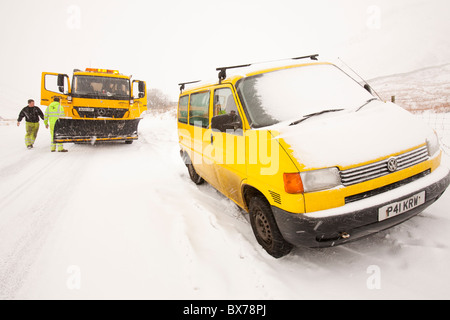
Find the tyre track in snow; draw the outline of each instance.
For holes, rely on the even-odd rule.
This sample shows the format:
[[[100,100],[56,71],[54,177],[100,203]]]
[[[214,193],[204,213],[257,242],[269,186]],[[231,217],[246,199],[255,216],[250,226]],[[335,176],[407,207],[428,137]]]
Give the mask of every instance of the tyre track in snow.
[[[45,164],[31,175],[26,177],[26,179],[21,179],[14,187],[15,181],[15,176],[10,184],[14,186],[0,199],[0,207],[3,208],[7,206],[7,205],[21,197],[21,195],[26,189],[33,188],[36,184],[36,183],[45,178],[51,168],[57,164],[61,159],[60,157],[56,158],[56,157]],[[1,172],[0,176],[4,179],[8,177],[3,172],[8,170],[10,175],[14,175],[20,172],[24,175],[24,173],[20,171],[20,168],[26,167],[25,160],[18,163],[13,165],[12,165]]]
[[[41,251],[42,247],[46,246],[47,237],[56,225],[56,221],[62,213],[65,205],[64,198],[59,198],[62,192],[70,191],[70,186],[66,184],[69,179],[75,184],[78,176],[72,173],[80,167],[81,159],[75,160],[67,157],[67,154],[53,154],[46,156],[35,154],[35,157],[42,157],[33,169],[37,169],[34,174],[24,180],[19,180],[14,188],[1,199],[0,204],[3,212],[0,216],[0,233],[2,240],[0,247],[0,299],[13,299],[21,288]],[[44,180],[52,181],[51,189],[43,188],[40,182]],[[19,162],[16,166],[20,167],[25,164]],[[46,182],[45,187],[50,186]],[[54,158],[47,162],[50,157]]]

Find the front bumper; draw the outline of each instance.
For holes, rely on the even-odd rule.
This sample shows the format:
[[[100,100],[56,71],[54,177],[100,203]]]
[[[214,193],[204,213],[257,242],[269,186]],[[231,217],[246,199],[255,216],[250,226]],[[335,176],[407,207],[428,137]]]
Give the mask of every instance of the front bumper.
[[[450,184],[450,170],[442,165],[428,175],[401,187],[361,200],[347,204],[342,207],[305,214],[294,214],[272,206],[273,213],[279,228],[285,240],[296,246],[311,247],[328,247],[355,240],[394,226],[405,221],[421,212],[439,198]],[[406,199],[425,190],[425,203],[401,214],[378,222],[378,213],[379,209],[389,204]]]

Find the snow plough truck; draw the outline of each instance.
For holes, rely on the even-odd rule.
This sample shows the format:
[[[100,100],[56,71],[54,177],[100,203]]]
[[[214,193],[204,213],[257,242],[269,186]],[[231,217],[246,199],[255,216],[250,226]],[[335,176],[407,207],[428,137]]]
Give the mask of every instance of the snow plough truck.
[[[146,82],[138,80],[132,80],[130,76],[120,74],[118,70],[88,68],[83,71],[74,68],[72,82],[67,74],[43,72],[41,80],[41,105],[48,105],[53,102],[55,97],[59,97],[66,116],[57,120],[54,131],[54,143],[67,143],[72,142],[77,143],[103,141],[124,141],[129,144],[138,139],[138,126],[142,114],[147,108]]]

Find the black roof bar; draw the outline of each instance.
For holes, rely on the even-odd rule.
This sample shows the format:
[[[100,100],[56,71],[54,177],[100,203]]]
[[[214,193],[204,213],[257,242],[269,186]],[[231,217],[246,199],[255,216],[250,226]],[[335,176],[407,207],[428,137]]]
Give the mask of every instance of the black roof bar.
[[[320,55],[318,54],[313,54],[315,55],[304,56],[292,58],[292,60],[297,60],[309,58],[312,60],[317,60],[315,61],[319,60],[316,58]]]
[[[256,64],[268,62],[282,61],[285,60],[297,60],[309,58],[312,60],[316,60],[317,62],[319,54],[314,54],[312,55],[304,56],[291,58],[278,60],[261,62],[233,66],[227,67],[222,67],[216,68],[216,71],[219,71],[218,77],[219,79],[219,84],[224,80],[226,79],[226,70],[229,69],[239,68],[251,66],[252,64]]]
[[[216,71],[220,71],[218,75],[219,79],[219,83],[221,83],[222,80],[226,79],[226,70],[228,69],[232,69],[246,67],[251,66],[251,64],[245,64],[243,65],[239,65],[226,67],[222,67],[216,68]]]
[[[181,83],[177,84],[180,86],[180,93],[182,93],[185,88],[186,83],[187,84],[191,84],[200,82],[202,80],[195,80],[197,81],[193,81]]]

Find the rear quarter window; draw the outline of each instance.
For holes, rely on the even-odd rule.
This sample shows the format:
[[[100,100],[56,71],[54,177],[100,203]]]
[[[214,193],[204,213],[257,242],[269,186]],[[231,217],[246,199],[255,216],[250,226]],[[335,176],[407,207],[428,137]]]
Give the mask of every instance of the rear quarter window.
[[[189,96],[185,95],[187,96],[184,96],[180,97],[179,101],[178,112],[178,122],[187,124],[188,120],[188,106]]]

